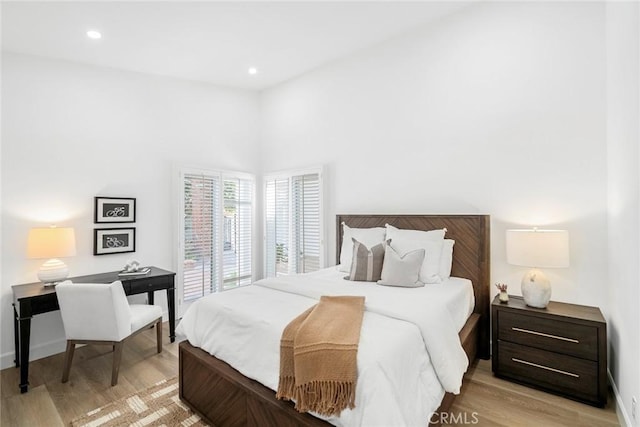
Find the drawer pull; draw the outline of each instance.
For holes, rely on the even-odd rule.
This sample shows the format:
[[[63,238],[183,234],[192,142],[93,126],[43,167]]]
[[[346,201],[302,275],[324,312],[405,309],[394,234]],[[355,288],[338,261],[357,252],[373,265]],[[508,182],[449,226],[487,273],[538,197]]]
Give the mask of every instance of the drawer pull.
[[[565,375],[577,378],[579,378],[579,376],[580,375],[569,372],[553,368],[527,361],[515,358],[511,358],[512,361],[515,362],[535,367],[562,374]]]
[[[548,334],[515,327],[510,328],[514,331],[526,333],[556,339],[574,343],[578,344],[579,340],[564,337]]]

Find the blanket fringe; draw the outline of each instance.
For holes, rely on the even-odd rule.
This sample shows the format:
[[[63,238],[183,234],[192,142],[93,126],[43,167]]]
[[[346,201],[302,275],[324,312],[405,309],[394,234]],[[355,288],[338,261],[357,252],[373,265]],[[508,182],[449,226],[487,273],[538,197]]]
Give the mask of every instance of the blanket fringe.
[[[313,411],[321,415],[326,416],[339,415],[343,409],[347,407],[353,409],[355,406],[355,384],[352,382],[336,381],[313,381],[309,383],[295,386],[295,391],[294,398],[296,401],[295,409],[301,412]]]
[[[295,378],[292,376],[280,376],[279,380],[278,389],[276,394],[276,398],[282,400],[291,400],[295,394]]]

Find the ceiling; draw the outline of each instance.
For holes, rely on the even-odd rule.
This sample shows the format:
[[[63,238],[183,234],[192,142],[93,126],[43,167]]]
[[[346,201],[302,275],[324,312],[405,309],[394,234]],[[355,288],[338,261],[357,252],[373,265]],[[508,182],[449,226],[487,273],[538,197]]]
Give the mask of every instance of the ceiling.
[[[116,68],[250,89],[263,89],[295,77],[322,65],[434,21],[465,6],[463,2],[183,2],[10,2],[2,1],[2,50]],[[102,40],[91,40],[85,35],[90,28],[102,32]],[[257,67],[258,73],[250,76],[247,71],[249,67]]]

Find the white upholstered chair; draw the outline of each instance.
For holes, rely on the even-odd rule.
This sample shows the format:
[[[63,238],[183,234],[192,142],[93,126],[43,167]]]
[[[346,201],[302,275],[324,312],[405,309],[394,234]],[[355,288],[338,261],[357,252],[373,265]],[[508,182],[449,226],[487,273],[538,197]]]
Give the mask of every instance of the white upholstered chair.
[[[119,369],[122,353],[123,341],[129,337],[155,324],[157,333],[157,353],[162,352],[162,312],[159,306],[151,305],[129,304],[120,281],[116,281],[110,284],[85,284],[66,281],[56,285],[56,292],[62,316],[67,342],[62,382],[67,383],[76,344],[107,344],[113,346],[112,386],[117,384]]]

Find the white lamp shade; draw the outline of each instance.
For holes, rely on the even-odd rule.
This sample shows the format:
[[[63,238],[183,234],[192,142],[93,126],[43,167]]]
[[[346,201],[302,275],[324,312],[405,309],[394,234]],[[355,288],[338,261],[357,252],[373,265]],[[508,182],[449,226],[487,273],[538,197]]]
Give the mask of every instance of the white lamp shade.
[[[545,230],[531,229],[529,230],[507,230],[506,235],[506,242],[507,262],[513,265],[543,268],[558,268],[569,267],[569,235],[567,230]]]
[[[27,252],[27,256],[34,259],[43,258],[55,258],[76,256],[75,236],[74,229],[69,227],[65,228],[50,227],[48,228],[34,228],[30,230],[28,237]]]

